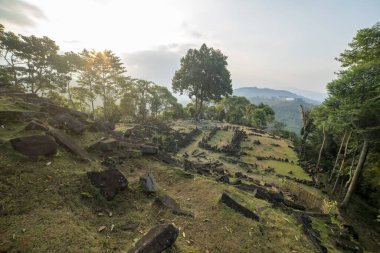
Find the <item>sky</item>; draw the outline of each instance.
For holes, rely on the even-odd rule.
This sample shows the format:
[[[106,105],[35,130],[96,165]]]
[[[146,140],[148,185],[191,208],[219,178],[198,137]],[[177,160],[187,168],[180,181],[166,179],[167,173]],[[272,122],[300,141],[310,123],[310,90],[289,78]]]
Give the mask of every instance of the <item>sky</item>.
[[[325,92],[325,85],[335,77],[334,73],[339,70],[339,63],[334,59],[346,48],[358,29],[369,27],[380,21],[380,0],[237,0],[60,0],[0,0],[0,21],[8,31],[28,35],[47,36],[56,41],[62,51],[80,51],[84,48],[100,50],[109,49],[121,57],[126,67],[128,75],[149,80],[167,87],[171,87],[171,79],[180,65],[180,60],[190,48],[199,48],[202,43],[222,51],[228,58],[228,64],[234,88],[251,86],[304,91]]]

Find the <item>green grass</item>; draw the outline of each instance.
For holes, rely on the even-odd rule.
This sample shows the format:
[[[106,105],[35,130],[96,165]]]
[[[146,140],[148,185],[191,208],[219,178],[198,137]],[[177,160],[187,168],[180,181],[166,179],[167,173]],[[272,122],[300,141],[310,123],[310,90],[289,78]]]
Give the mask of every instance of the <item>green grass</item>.
[[[271,167],[275,169],[275,173],[277,173],[283,175],[287,175],[291,177],[300,179],[311,180],[310,176],[299,166],[294,164],[283,162],[271,160],[267,160],[262,162],[263,165],[267,165],[267,167]],[[293,172],[293,174],[289,174],[289,170]]]
[[[166,252],[314,252],[312,245],[303,233],[301,228],[292,217],[272,207],[270,203],[254,198],[251,193],[244,192],[234,187],[217,182],[213,179],[196,175],[194,179],[186,178],[181,168],[164,164],[147,158],[129,159],[117,168],[128,178],[129,186],[127,190],[119,193],[112,201],[106,201],[88,179],[86,173],[90,171],[98,171],[102,169],[99,160],[91,163],[81,163],[75,156],[60,148],[58,154],[53,157],[42,157],[36,162],[14,151],[8,142],[0,145],[0,247],[0,251],[15,252],[127,252],[133,244],[158,223],[173,223],[180,228],[180,234],[174,246]],[[145,195],[139,185],[139,176],[152,171],[159,187],[159,194],[167,194],[176,200],[183,209],[194,213],[195,218],[174,215],[170,212],[157,210],[152,204],[154,197]],[[221,195],[225,190],[240,203],[259,214],[260,222],[249,219],[234,211],[220,202]],[[0,129],[0,138],[7,139],[34,133],[23,131],[25,124],[12,124],[9,129]],[[87,132],[73,137],[82,147],[86,147],[97,141],[103,134]],[[179,152],[178,159],[185,152],[189,153],[198,148],[198,142],[202,137],[201,133],[193,143]],[[250,176],[268,182],[281,182],[275,175],[264,175],[250,174]],[[138,224],[137,230],[133,232],[121,231],[121,226],[130,222]],[[243,170],[237,165],[224,162],[224,167],[232,173]],[[217,159],[223,154],[206,151],[210,160]],[[113,212],[112,216],[98,216],[99,211],[105,213],[105,209]],[[99,226],[107,226],[106,231],[98,232]],[[232,132],[220,131],[220,134],[227,134],[232,136]],[[305,176],[297,170],[297,177]],[[284,143],[284,154],[288,148]],[[110,226],[114,225],[114,230],[110,232]],[[178,127],[182,127],[186,124],[182,122]]]
[[[224,146],[229,144],[230,143],[232,139],[233,133],[232,131],[228,131],[220,130],[216,132],[216,133],[209,142],[210,145],[213,146],[217,146],[220,148]]]

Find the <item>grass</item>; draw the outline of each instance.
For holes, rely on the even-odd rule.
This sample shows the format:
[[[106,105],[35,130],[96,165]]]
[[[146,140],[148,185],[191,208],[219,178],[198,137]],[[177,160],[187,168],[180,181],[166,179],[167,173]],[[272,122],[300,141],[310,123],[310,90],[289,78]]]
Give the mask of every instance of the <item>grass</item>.
[[[233,135],[233,133],[232,131],[228,131],[220,130],[216,132],[216,133],[209,142],[210,145],[212,146],[216,146],[220,148],[230,143]]]
[[[294,164],[284,162],[269,160],[265,161],[261,163],[263,166],[267,165],[267,167],[271,167],[275,169],[275,173],[277,173],[283,175],[287,175],[291,177],[300,179],[311,180],[310,176],[299,166]],[[294,174],[289,174],[290,171],[294,172],[292,173]]]
[[[255,198],[249,193],[241,191],[234,187],[217,182],[209,178],[195,175],[194,179],[187,178],[181,168],[164,164],[147,158],[131,159],[127,160],[117,168],[128,178],[129,185],[127,190],[119,193],[112,201],[106,201],[88,179],[86,172],[102,170],[100,162],[82,163],[74,156],[61,148],[55,157],[42,157],[36,162],[14,151],[8,142],[0,145],[0,248],[1,252],[127,252],[133,244],[154,226],[161,223],[174,223],[180,230],[180,234],[174,246],[166,252],[314,252],[313,247],[302,231],[301,227],[292,217],[272,207],[270,203]],[[183,209],[194,213],[194,218],[174,215],[170,212],[159,210],[152,206],[154,196],[145,195],[139,185],[139,177],[148,172],[153,172],[159,187],[159,194],[167,194],[176,200]],[[221,194],[226,191],[244,206],[258,213],[260,221],[256,222],[241,215],[220,202]],[[23,131],[25,124],[14,124],[0,130],[0,138],[7,140],[16,136],[28,135],[34,133]],[[83,148],[89,146],[102,136],[98,133],[86,132],[82,135],[73,137]],[[281,147],[269,147],[283,154],[289,151],[284,140],[271,140],[267,137],[261,137],[265,140],[280,143]],[[185,152],[190,153],[198,147],[198,141],[202,138],[202,134],[197,136],[193,143],[179,152],[178,157]],[[275,175],[249,175],[267,182],[281,182]],[[132,232],[122,231],[120,227],[127,223],[138,223],[137,231]],[[224,167],[232,172],[243,171],[238,165],[224,162]],[[206,151],[210,159],[217,159],[223,154]],[[99,216],[99,212],[105,213],[111,210],[112,216],[105,215]],[[100,226],[108,227],[102,232],[97,232]],[[220,134],[228,134],[232,136],[230,132],[220,131]],[[301,172],[295,176],[303,177]],[[178,129],[185,125],[181,122]],[[109,230],[114,224],[114,231]],[[214,138],[219,141],[222,136]]]

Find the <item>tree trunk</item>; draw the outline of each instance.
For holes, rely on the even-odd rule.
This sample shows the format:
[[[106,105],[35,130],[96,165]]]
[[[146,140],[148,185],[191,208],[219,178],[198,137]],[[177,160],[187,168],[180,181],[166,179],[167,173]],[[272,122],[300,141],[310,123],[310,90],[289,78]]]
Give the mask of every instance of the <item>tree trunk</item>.
[[[336,191],[337,183],[338,185],[338,180],[341,175],[345,160],[346,155],[347,153],[348,145],[352,132],[352,130],[351,130],[347,138],[347,140],[345,144],[345,148],[342,161],[341,162],[341,166],[340,166],[336,180],[332,190],[332,194],[333,193]]]
[[[351,165],[349,171],[349,178],[346,183],[345,186],[345,190],[347,190],[349,185],[350,184],[352,180],[352,175],[353,177],[352,172],[354,171],[352,171],[355,160],[355,158],[357,150],[357,146],[356,146],[354,151],[352,160]]]
[[[325,128],[323,124],[322,128],[323,134],[323,139],[322,144],[320,149],[317,163],[316,168],[317,172],[321,171],[320,170],[320,163],[323,147],[324,149],[325,139],[326,141]]]
[[[345,138],[347,131],[348,130],[345,130],[344,135],[341,142],[340,147],[337,154],[334,166],[330,174],[330,176],[328,182],[331,183],[333,176],[335,172],[336,166],[337,166],[341,151],[341,149],[342,149]]]
[[[72,97],[70,85],[70,81],[68,81],[67,84],[67,90],[70,102],[73,108],[74,108],[74,103]]]
[[[301,140],[299,152],[299,156],[301,160],[305,158],[304,157],[306,142],[308,136],[312,129],[313,125],[313,124],[309,117],[308,116],[308,112],[304,110],[303,106],[301,105],[300,104],[300,108],[303,125],[301,133]]]
[[[200,121],[202,110],[203,105],[203,101],[201,97],[199,107],[199,112],[197,114],[197,120]]]
[[[343,201],[340,206],[341,209],[346,209],[350,201],[358,183],[364,167],[364,165],[369,148],[369,144],[367,139],[364,139],[363,145],[359,159],[352,181],[347,192]]]

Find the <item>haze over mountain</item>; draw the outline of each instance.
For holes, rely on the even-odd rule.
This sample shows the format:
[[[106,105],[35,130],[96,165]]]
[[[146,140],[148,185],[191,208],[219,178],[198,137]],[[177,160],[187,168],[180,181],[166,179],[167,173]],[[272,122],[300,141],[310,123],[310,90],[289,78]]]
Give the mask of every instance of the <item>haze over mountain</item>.
[[[306,102],[313,104],[318,104],[321,102],[318,100],[316,100],[310,97],[308,97],[291,92],[287,90],[280,90],[268,88],[248,87],[241,87],[243,88],[238,88],[233,91],[233,95],[240,96],[244,96],[248,98],[252,97],[269,98],[276,98],[288,100],[288,101],[292,99],[298,98],[302,99]]]
[[[263,103],[271,106],[275,113],[275,120],[276,120],[285,124],[287,129],[296,133],[299,134],[302,123],[301,122],[301,118],[299,110],[300,104],[306,108],[310,108],[319,104],[320,102],[298,94],[285,90],[279,90],[267,88],[249,87],[243,87],[234,90],[233,95],[245,97],[255,104]]]

